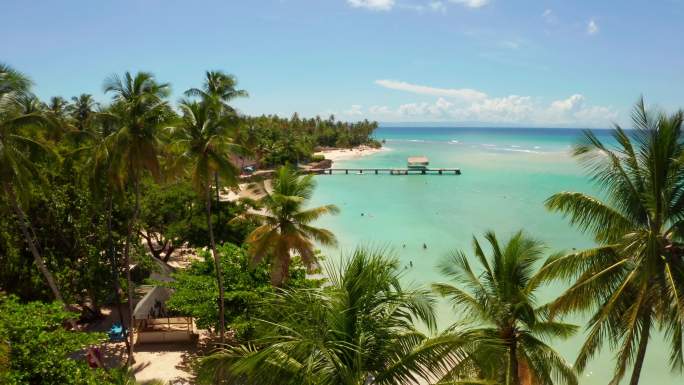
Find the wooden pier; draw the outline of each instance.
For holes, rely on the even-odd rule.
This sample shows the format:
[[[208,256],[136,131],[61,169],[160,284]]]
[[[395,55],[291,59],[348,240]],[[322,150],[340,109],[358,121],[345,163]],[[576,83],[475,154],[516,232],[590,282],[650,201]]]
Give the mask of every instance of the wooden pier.
[[[427,168],[421,169],[399,168],[330,168],[326,169],[316,169],[302,170],[305,172],[311,174],[323,175],[342,174],[372,174],[377,175],[381,174],[398,175],[460,175],[461,173],[460,169],[456,168],[441,168],[431,169]]]

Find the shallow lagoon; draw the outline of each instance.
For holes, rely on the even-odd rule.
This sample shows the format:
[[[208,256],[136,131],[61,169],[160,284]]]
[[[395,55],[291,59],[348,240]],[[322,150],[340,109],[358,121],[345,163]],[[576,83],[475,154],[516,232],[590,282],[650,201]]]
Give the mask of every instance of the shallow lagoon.
[[[441,279],[436,266],[451,250],[462,249],[471,254],[472,235],[480,237],[488,229],[495,230],[501,241],[520,228],[545,242],[551,251],[590,247],[593,243],[591,239],[570,227],[560,215],[545,211],[543,201],[557,191],[577,191],[597,193],[578,164],[570,155],[571,146],[580,138],[581,131],[568,129],[444,128],[379,128],[376,133],[376,138],[386,140],[386,151],[358,159],[336,162],[335,167],[405,167],[407,156],[424,155],[430,158],[430,167],[461,168],[463,175],[416,175],[400,176],[365,174],[361,175],[326,175],[316,177],[318,185],[312,204],[335,203],[342,209],[338,216],[321,219],[318,224],[335,232],[339,240],[339,249],[324,250],[331,260],[359,245],[389,248],[406,268],[405,280],[417,285],[425,285]],[[657,337],[650,343],[641,382],[645,384],[681,384],[682,377],[671,375],[667,367],[668,350]],[[613,365],[610,353],[605,353],[590,364],[579,383],[585,385],[607,384],[612,375]],[[573,360],[583,340],[580,335],[569,341],[552,343],[568,360]],[[455,317],[447,305],[441,305],[439,309],[440,326],[446,326]],[[560,292],[561,286],[545,287],[540,302]],[[599,136],[609,140],[607,132],[598,132]],[[575,321],[582,326],[582,317]]]

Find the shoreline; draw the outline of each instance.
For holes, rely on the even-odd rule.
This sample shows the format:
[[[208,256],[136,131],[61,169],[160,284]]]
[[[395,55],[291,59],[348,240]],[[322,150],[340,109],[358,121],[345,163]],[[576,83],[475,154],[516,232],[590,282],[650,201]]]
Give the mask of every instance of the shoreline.
[[[327,159],[333,161],[340,161],[357,159],[389,150],[387,147],[374,148],[366,145],[363,145],[352,148],[334,148],[326,149],[314,153],[314,155],[323,155]]]

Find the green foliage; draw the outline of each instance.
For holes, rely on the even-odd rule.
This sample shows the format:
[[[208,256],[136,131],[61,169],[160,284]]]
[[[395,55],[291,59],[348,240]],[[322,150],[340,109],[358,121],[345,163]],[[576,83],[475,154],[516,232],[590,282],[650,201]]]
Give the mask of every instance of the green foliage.
[[[474,349],[468,357],[452,368],[447,380],[456,381],[471,378],[481,378],[516,385],[528,382],[541,385],[565,384],[574,385],[578,383],[575,373],[563,357],[543,341],[553,338],[568,338],[576,332],[577,327],[550,319],[547,307],[536,304],[536,291],[544,281],[544,274],[534,270],[535,266],[543,255],[544,245],[520,232],[515,233],[505,244],[500,244],[494,232],[488,232],[484,235],[492,254],[488,257],[477,238],[473,239],[474,259],[459,250],[441,263],[441,273],[457,284],[439,283],[432,285],[435,291],[448,299],[457,313],[467,315],[459,318],[449,329],[480,339],[473,344]],[[476,274],[469,261],[476,260],[479,265]]]
[[[216,247],[221,260],[225,293],[225,313],[226,324],[235,331],[237,340],[244,340],[250,336],[253,331],[255,319],[263,313],[259,303],[263,296],[274,291],[270,283],[268,266],[264,263],[252,266],[245,250],[232,244],[227,243]],[[218,293],[213,260],[209,252],[201,252],[204,261],[195,261],[188,269],[174,273],[175,282],[168,283],[175,291],[167,303],[168,308],[195,317],[198,327],[216,329],[218,325]],[[306,280],[306,271],[297,263],[289,283],[293,287],[309,287],[315,285],[315,281]]]
[[[149,178],[143,185],[141,205],[141,226],[144,230],[142,236],[153,256],[165,260],[173,250],[187,242],[190,247],[202,247],[209,244],[209,240],[204,199],[198,195],[187,181],[182,181],[165,185],[153,183]],[[238,203],[222,201],[218,204],[214,201],[212,205],[212,220],[216,242],[227,242],[241,244],[253,226],[251,223],[238,222],[228,223],[230,219],[244,212],[245,207]],[[149,242],[156,246],[150,249]]]
[[[135,266],[131,270],[131,278],[134,284],[144,284],[153,272],[159,272],[160,268],[157,264],[141,245],[136,245],[131,251],[132,262]],[[121,285],[125,287],[126,283],[121,281]]]
[[[275,166],[287,164],[296,164],[303,161],[311,160],[316,147],[352,147],[364,144],[374,146],[380,144],[371,137],[378,124],[374,122],[364,121],[352,123],[338,121],[332,116],[328,119],[324,120],[319,117],[304,120],[295,114],[289,119],[272,115],[256,117],[245,117],[241,129],[242,141],[247,147],[251,148],[258,162],[267,166]]]
[[[93,385],[105,383],[107,376],[103,370],[91,370],[84,361],[68,357],[88,345],[99,343],[106,337],[102,334],[68,331],[64,329],[63,324],[69,318],[73,318],[75,314],[65,312],[62,305],[58,303],[49,304],[37,302],[22,304],[14,297],[0,297],[0,341],[6,342],[5,348],[9,351],[9,363],[5,371],[0,370],[0,383],[11,385],[38,384],[53,385]]]
[[[175,183],[167,185],[161,185],[154,183],[150,180],[146,180],[143,186],[140,216],[142,230],[141,235],[153,256],[166,262],[173,251],[189,238],[193,224],[193,215],[198,215],[203,218],[202,213],[197,207],[199,202],[195,193],[187,183]]]
[[[325,156],[323,155],[318,154],[316,155],[312,155],[310,159],[311,162],[319,162],[325,160]]]
[[[616,365],[612,384],[618,383],[624,376],[628,367],[632,366],[631,384],[638,383],[649,339],[654,329],[664,331],[670,350],[670,366],[680,373],[684,368],[684,264],[681,254],[684,249],[684,163],[684,136],[682,132],[684,112],[679,111],[671,115],[648,112],[642,99],[636,106],[632,115],[635,131],[627,131],[617,126],[612,132],[614,146],[604,143],[587,130],[582,141],[575,146],[574,153],[603,192],[604,200],[581,193],[563,191],[547,199],[546,207],[567,216],[571,223],[594,236],[599,247],[549,259],[542,270],[547,278],[561,279],[572,283],[571,287],[553,303],[551,308],[555,313],[591,312],[586,341],[579,352],[575,365],[579,371],[585,370],[590,359],[607,343],[616,353]]]
[[[387,257],[381,252],[359,249],[339,266],[327,266],[325,275],[329,277],[329,285],[321,288],[288,288],[270,293],[262,302],[263,319],[258,321],[255,336],[249,343],[220,351],[203,360],[200,372],[204,381],[216,384],[308,384],[363,384],[372,378],[376,384],[398,384],[419,383],[434,375],[439,375],[464,357],[463,351],[455,347],[460,346],[460,337],[449,335],[430,338],[418,329],[417,325],[426,325],[429,330],[435,330],[434,300],[429,291],[404,287],[400,282],[401,269],[397,260]]]
[[[260,225],[249,234],[246,242],[249,246],[249,252],[256,264],[266,259],[271,265],[271,274],[273,286],[279,286],[288,279],[291,257],[295,254],[300,256],[302,261],[307,267],[312,268],[316,266],[315,248],[312,240],[324,245],[335,245],[337,241],[333,233],[326,229],[314,227],[310,224],[324,215],[333,215],[339,213],[339,208],[332,204],[311,208],[305,207],[312,195],[315,187],[315,183],[312,175],[300,176],[292,167],[284,166],[277,170],[272,183],[273,188],[270,193],[263,184],[259,187],[264,196],[257,203],[266,211],[263,213],[249,212],[242,215]]]
[[[99,304],[111,298],[107,285],[111,280],[111,269],[102,258],[101,251],[105,249],[106,241],[104,217],[104,204],[93,195],[89,186],[80,176],[87,171],[82,163],[75,160],[77,151],[76,144],[69,140],[57,140],[71,126],[65,114],[67,107],[63,98],[54,98],[48,106],[31,102],[31,106],[17,102],[31,97],[25,89],[23,94],[8,98],[2,97],[2,119],[17,119],[22,110],[30,109],[33,117],[19,119],[28,124],[13,124],[3,127],[11,131],[1,135],[4,139],[19,135],[11,142],[16,143],[17,138],[28,138],[32,145],[2,145],[6,159],[0,164],[11,165],[12,152],[7,152],[10,147],[21,152],[22,157],[39,153],[38,148],[49,149],[47,157],[30,157],[32,165],[13,168],[28,171],[32,182],[26,183],[14,178],[8,185],[18,188],[21,209],[29,220],[30,234],[35,237],[34,243],[38,244],[39,256],[52,274],[65,299],[70,302],[89,303],[96,309]],[[27,240],[21,233],[17,221],[16,208],[4,193],[0,200],[0,264],[5,267],[0,271],[0,288],[18,295],[24,300],[53,298],[34,263],[35,256],[26,248]]]

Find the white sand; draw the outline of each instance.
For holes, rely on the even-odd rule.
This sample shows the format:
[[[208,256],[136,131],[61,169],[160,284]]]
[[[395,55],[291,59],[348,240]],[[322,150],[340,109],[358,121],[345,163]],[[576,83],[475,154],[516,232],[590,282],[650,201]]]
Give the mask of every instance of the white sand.
[[[360,146],[350,149],[334,149],[326,150],[315,153],[315,155],[323,155],[327,159],[334,161],[351,160],[371,155],[388,150],[386,147],[376,148],[365,146]]]
[[[193,376],[189,370],[190,363],[185,361],[190,361],[195,358],[194,352],[191,352],[189,346],[176,346],[148,344],[140,348],[145,349],[135,353],[136,362],[132,368],[135,373],[136,380],[141,383],[148,382],[154,380],[160,380],[165,383],[182,384],[189,384],[193,383]]]
[[[257,200],[261,198],[264,194],[259,192],[260,187],[259,184],[251,183],[242,183],[238,185],[237,191],[225,189],[220,194],[220,199],[223,201],[236,201],[240,199],[246,199]],[[270,191],[272,187],[271,186],[271,181],[267,179],[264,183],[264,187]]]

